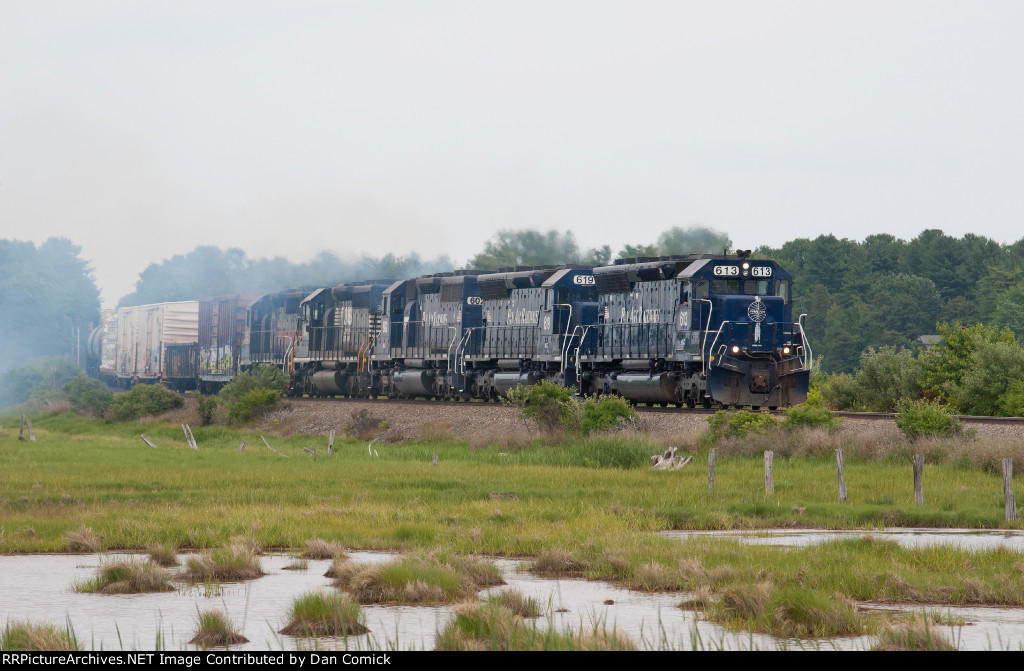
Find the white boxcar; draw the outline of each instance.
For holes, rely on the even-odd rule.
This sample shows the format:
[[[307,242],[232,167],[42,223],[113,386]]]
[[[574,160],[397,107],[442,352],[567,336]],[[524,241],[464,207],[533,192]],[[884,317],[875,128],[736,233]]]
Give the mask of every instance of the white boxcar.
[[[119,308],[111,322],[106,325],[104,353],[101,372],[111,371],[117,386],[129,386],[138,382],[160,382],[179,389],[193,388],[198,375],[198,347],[199,301],[184,301]],[[113,360],[108,359],[109,343],[113,341]]]

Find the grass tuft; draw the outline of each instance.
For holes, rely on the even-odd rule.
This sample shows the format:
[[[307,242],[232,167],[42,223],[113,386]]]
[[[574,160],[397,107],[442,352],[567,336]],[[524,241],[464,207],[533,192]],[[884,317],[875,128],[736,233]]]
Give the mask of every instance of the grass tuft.
[[[359,635],[369,631],[362,620],[362,614],[359,604],[346,595],[326,594],[315,592],[302,595],[294,599],[289,616],[290,621],[279,633],[292,636],[313,637]]]
[[[329,542],[319,538],[315,538],[306,541],[302,555],[303,558],[308,559],[320,560],[325,559],[332,559],[345,556],[344,547],[342,544]]]
[[[470,597],[482,588],[504,584],[499,570],[491,561],[478,557],[455,555],[450,556],[438,553],[427,554],[404,557],[385,564],[362,566],[349,562],[336,563],[332,570],[336,572],[335,586],[353,593],[360,603],[450,603]]]
[[[920,614],[916,613],[906,620],[901,622],[885,623],[878,635],[877,642],[873,645],[872,650],[891,651],[928,651],[933,650],[952,651],[957,649],[953,642],[943,633],[936,628],[937,621],[927,614]]]
[[[84,593],[119,594],[131,594],[173,591],[174,587],[169,581],[170,573],[151,561],[117,561],[100,567],[97,577],[89,581],[75,585],[74,591]]]
[[[524,595],[521,591],[514,589],[509,589],[490,595],[488,602],[508,608],[515,615],[522,618],[533,618],[538,617],[542,614],[538,602],[535,598]]]
[[[176,567],[180,565],[177,555],[178,551],[176,547],[170,544],[155,544],[147,547],[147,552],[151,561],[159,566],[167,568],[172,567]]]
[[[226,548],[216,549],[210,552],[191,557],[187,561],[184,577],[189,580],[197,582],[218,580],[223,581],[241,581],[257,578],[264,575],[259,559],[252,545],[234,543]]]
[[[188,643],[204,648],[213,647],[228,647],[235,644],[247,643],[249,640],[236,631],[232,622],[221,610],[214,610],[199,613],[197,620],[197,633]]]
[[[455,607],[455,618],[448,623],[438,636],[437,650],[634,650],[636,645],[613,629],[609,631],[597,623],[590,632],[576,631],[560,632],[550,628],[543,631],[517,615],[504,603],[499,595],[493,595],[486,603],[480,604],[475,602],[461,603]]]
[[[0,632],[0,650],[7,651],[80,651],[81,646],[70,627],[63,630],[49,624],[39,624],[26,621],[7,622]]]
[[[82,526],[78,530],[66,532],[64,537],[66,549],[75,552],[98,553],[104,548],[102,542],[98,535],[90,528]]]

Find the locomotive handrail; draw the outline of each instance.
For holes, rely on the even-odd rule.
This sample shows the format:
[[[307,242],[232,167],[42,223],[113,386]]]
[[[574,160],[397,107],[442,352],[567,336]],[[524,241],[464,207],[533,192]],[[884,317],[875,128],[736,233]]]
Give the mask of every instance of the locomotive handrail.
[[[704,328],[704,338],[702,342],[701,349],[702,373],[706,378],[707,372],[707,363],[705,359],[706,344],[707,335],[710,328],[710,324],[713,310],[713,303],[708,299],[697,299],[698,302],[706,302],[709,306],[708,318]]]
[[[578,391],[582,391],[581,371],[580,350],[587,337],[587,333],[593,326],[589,325],[584,327],[575,351],[575,366]]]
[[[566,321],[566,332],[563,334],[558,334],[565,339],[561,345],[559,350],[561,368],[560,372],[564,375],[565,367],[565,361],[569,347],[571,337],[569,334],[569,325],[571,324],[572,314],[572,303],[566,304],[554,304],[554,307],[563,309],[568,307],[569,311]]]
[[[813,367],[813,354],[802,323],[803,318],[808,315],[805,313],[801,313],[798,319],[797,325],[799,326],[800,330],[804,353],[803,367],[810,371]]]
[[[723,321],[715,335],[710,348],[709,353],[714,350],[717,341],[723,329],[728,323],[730,325],[734,322],[727,320]],[[723,343],[722,348],[727,347]],[[703,357],[703,350],[702,355]]]

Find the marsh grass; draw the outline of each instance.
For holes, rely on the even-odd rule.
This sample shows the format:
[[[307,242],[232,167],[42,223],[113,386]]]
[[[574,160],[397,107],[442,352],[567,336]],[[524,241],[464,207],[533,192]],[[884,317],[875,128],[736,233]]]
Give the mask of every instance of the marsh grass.
[[[250,641],[236,631],[233,624],[223,611],[216,609],[198,613],[197,620],[197,629],[196,633],[189,643],[203,648],[216,647],[229,647],[236,644],[246,643]]]
[[[81,525],[77,530],[66,532],[64,537],[66,549],[75,552],[95,553],[100,552],[103,548],[102,542],[98,535],[90,528]]]
[[[42,624],[25,621],[15,621],[6,623],[0,633],[0,650],[7,651],[22,651],[26,652],[39,651],[77,651],[83,649],[69,624],[66,628],[61,629],[49,624]]]
[[[427,553],[403,557],[389,563],[365,566],[349,562],[335,562],[335,586],[352,593],[360,603],[450,603],[467,598],[486,587],[505,584],[499,570],[490,560],[477,557],[436,553]]]
[[[572,552],[557,548],[550,548],[542,551],[529,566],[529,570],[534,573],[544,575],[579,575],[585,570],[586,564],[576,559]]]
[[[169,581],[172,574],[151,561],[116,561],[101,566],[96,577],[91,580],[75,585],[73,591],[88,593],[113,594],[131,594],[174,591],[174,587]]]
[[[319,538],[313,538],[305,542],[302,557],[306,559],[322,560],[323,559],[332,559],[345,556],[344,545],[336,542],[329,542]]]
[[[521,591],[514,589],[507,589],[488,596],[488,602],[507,608],[515,615],[522,618],[534,618],[538,617],[542,614],[539,603],[535,598],[524,595]]]
[[[460,603],[455,608],[455,616],[438,635],[436,649],[441,650],[636,650],[635,643],[613,629],[609,631],[602,624],[596,624],[591,631],[577,630],[562,632],[550,628],[542,630],[514,612],[495,594],[486,603],[468,602]]]
[[[929,613],[915,613],[907,618],[900,618],[884,624],[877,635],[877,640],[871,650],[894,651],[926,651],[937,650],[946,651],[957,650],[956,646],[945,633],[938,629],[938,625],[942,623],[941,619],[934,618]]]
[[[314,637],[360,635],[370,630],[365,626],[359,604],[346,595],[328,594],[314,592],[304,594],[295,598],[288,617],[290,622],[278,633],[299,637]]]
[[[147,551],[150,561],[164,568],[176,567],[180,565],[177,555],[178,553],[177,548],[169,544],[164,543],[162,544],[155,544],[148,547]]]
[[[303,571],[308,570],[309,566],[307,560],[303,558],[299,558],[286,565],[282,567],[282,570]]]
[[[242,581],[258,578],[264,575],[260,561],[253,546],[244,542],[234,542],[226,548],[215,549],[209,552],[189,557],[183,577],[193,582],[212,581]]]

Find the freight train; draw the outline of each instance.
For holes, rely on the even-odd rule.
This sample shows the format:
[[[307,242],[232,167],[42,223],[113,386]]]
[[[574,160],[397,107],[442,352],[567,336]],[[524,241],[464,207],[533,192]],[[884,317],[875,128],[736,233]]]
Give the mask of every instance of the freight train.
[[[289,375],[291,395],[495,400],[512,388],[546,380],[573,388],[581,395],[618,394],[634,402],[660,405],[781,407],[806,401],[813,356],[803,326],[804,314],[793,319],[792,276],[772,260],[752,260],[747,252],[734,255],[694,255],[626,259],[601,267],[571,265],[515,268],[497,272],[466,270],[392,281],[381,280],[277,292],[268,295],[123,308],[108,314],[93,347],[101,377],[123,386],[156,380],[177,387],[214,391],[235,373],[259,365],[277,365]]]

